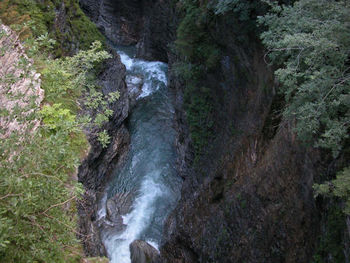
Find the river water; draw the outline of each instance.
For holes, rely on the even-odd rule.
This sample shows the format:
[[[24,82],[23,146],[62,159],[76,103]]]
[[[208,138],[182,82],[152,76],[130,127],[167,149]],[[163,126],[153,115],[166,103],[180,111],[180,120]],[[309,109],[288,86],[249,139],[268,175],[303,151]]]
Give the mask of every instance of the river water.
[[[106,217],[106,201],[119,193],[132,193],[132,205],[130,210],[127,214],[122,216],[125,227],[122,231],[114,231],[109,228],[101,230],[102,240],[112,263],[130,263],[129,244],[137,239],[145,240],[158,249],[161,239],[163,226],[166,218],[175,205],[180,193],[181,179],[176,175],[175,166],[176,156],[174,146],[175,131],[173,126],[174,118],[174,111],[167,85],[167,64],[160,62],[149,62],[134,58],[135,50],[131,48],[123,48],[117,47],[116,49],[126,67],[128,76],[142,76],[144,83],[142,87],[142,91],[138,97],[136,106],[129,118],[128,127],[131,137],[131,149],[127,161],[123,167],[115,171],[113,178],[106,189],[103,197],[99,203],[99,218]]]

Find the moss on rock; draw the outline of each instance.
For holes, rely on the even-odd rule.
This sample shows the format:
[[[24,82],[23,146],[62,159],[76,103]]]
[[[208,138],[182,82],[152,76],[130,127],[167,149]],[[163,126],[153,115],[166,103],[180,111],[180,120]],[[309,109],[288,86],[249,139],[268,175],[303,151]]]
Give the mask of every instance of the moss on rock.
[[[87,18],[80,8],[77,0],[46,0],[42,1],[36,0],[5,0],[0,3],[0,18],[5,24],[10,25],[15,29],[21,33],[21,38],[25,39],[32,36],[37,37],[49,31],[51,38],[57,41],[55,48],[55,55],[58,56],[73,54],[80,49],[87,49],[96,39],[105,44],[105,38],[98,30],[96,26]]]

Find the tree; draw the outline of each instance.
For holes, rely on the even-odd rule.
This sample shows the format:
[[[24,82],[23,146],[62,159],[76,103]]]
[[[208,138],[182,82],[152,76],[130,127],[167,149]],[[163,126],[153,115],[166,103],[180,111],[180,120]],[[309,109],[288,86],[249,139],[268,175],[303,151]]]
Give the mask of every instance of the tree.
[[[264,43],[268,49],[268,56],[278,68],[274,73],[281,84],[281,90],[285,96],[287,106],[284,112],[285,117],[297,120],[296,131],[300,139],[307,143],[332,150],[334,158],[338,155],[344,146],[345,140],[349,136],[350,113],[350,69],[349,65],[350,35],[350,8],[346,1],[310,0],[301,0],[290,6],[280,6],[272,4],[272,12],[259,18],[259,22],[268,28],[261,36]]]
[[[345,168],[345,169],[338,173],[336,179],[332,180],[331,182],[327,182],[323,184],[318,184],[314,185],[315,195],[316,196],[320,195],[319,194],[327,196],[334,196],[343,199],[345,202],[344,209],[344,213],[348,215],[350,215],[350,167]]]

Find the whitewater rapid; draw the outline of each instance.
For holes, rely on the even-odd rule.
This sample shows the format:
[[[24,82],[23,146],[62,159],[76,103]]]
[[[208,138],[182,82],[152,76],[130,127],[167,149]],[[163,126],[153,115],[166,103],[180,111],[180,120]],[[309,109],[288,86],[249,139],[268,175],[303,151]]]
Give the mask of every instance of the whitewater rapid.
[[[143,81],[142,90],[138,96],[136,107],[131,115],[128,126],[131,136],[131,150],[126,164],[120,169],[116,171],[113,178],[100,201],[98,215],[100,219],[106,216],[106,201],[118,193],[132,193],[133,200],[130,212],[122,217],[125,228],[122,232],[114,232],[107,229],[101,235],[109,257],[112,263],[131,263],[129,246],[134,240],[139,239],[146,241],[157,249],[161,240],[163,225],[168,214],[174,206],[179,196],[181,182],[175,171],[175,160],[176,156],[174,146],[175,131],[173,127],[174,111],[167,86],[167,64],[160,62],[150,62],[134,58],[134,50],[116,48],[126,69],[129,76],[142,76]]]

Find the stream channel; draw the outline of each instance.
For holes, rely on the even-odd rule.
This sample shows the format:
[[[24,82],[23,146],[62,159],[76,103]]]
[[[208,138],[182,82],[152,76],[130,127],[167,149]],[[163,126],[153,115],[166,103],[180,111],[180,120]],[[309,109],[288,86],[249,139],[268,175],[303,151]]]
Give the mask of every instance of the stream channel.
[[[164,223],[168,214],[175,206],[180,194],[181,179],[176,175],[175,164],[176,154],[174,144],[175,134],[174,125],[174,109],[169,91],[167,87],[167,64],[160,62],[150,62],[134,58],[135,48],[115,47],[127,70],[127,79],[133,83],[143,78],[142,89],[137,98],[136,105],[131,114],[127,123],[131,138],[131,145],[129,154],[123,167],[115,170],[112,178],[105,190],[104,194],[99,203],[98,217],[103,223],[101,229],[101,236],[108,255],[112,263],[131,263],[129,246],[134,240],[138,239],[146,241],[157,249],[160,244]]]

